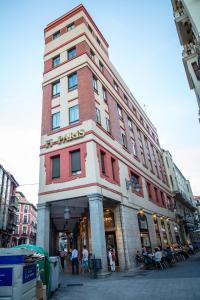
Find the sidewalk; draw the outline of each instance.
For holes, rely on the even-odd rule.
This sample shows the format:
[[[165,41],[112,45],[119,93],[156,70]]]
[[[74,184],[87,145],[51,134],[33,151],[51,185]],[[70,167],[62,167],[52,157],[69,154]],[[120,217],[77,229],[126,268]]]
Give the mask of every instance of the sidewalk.
[[[136,269],[126,272],[112,273],[112,275],[103,279],[93,279],[86,275],[78,275],[61,274],[61,285],[59,290],[52,296],[51,300],[56,300],[60,299],[65,300],[71,299],[76,300],[109,300],[113,299],[118,300],[131,300],[135,299],[146,300],[152,299],[157,300],[200,300],[200,252],[187,260],[176,264],[176,266],[163,270],[146,270]]]

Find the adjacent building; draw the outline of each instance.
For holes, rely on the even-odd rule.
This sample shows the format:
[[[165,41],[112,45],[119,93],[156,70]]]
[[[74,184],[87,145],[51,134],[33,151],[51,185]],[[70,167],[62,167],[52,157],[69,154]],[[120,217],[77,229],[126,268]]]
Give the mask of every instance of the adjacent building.
[[[16,227],[17,220],[16,217],[16,213],[18,202],[16,195],[16,189],[19,185],[13,175],[11,175],[8,171],[7,172],[1,164],[0,166],[0,248],[2,247],[6,248],[11,246],[12,240],[12,235]]]
[[[175,213],[177,225],[177,242],[184,244],[189,243],[194,241],[194,232],[196,223],[195,222],[195,215],[196,207],[194,199],[191,188],[190,183],[184,176],[175,164],[169,151],[163,151],[164,162],[167,172],[167,176],[169,184],[171,190],[175,205]]]
[[[158,136],[156,129],[110,61],[108,50],[109,46],[106,40],[83,5],[79,6],[47,25],[44,31],[45,44],[44,63],[42,120],[40,158],[40,174],[38,216],[38,227],[37,244],[45,248],[51,255],[55,255],[58,246],[59,234],[64,232],[68,241],[67,246],[69,250],[74,244],[80,251],[84,244],[97,257],[101,258],[103,270],[107,270],[107,248],[111,246],[115,248],[117,255],[117,264],[120,269],[128,268],[133,265],[135,252],[143,247],[165,246],[177,242],[176,234],[178,226],[174,211],[175,203],[171,193]]]
[[[200,120],[200,19],[199,15],[200,9],[200,0],[172,0],[172,3],[175,21],[176,26],[180,42],[183,48],[182,57],[183,62],[185,69],[186,75],[191,89],[194,89],[196,95],[199,108],[199,122]]]
[[[35,206],[26,199],[22,192],[16,192],[16,197],[18,198],[17,217],[17,225],[15,229],[15,232],[12,238],[12,245],[29,244],[36,244],[37,223],[37,210]]]

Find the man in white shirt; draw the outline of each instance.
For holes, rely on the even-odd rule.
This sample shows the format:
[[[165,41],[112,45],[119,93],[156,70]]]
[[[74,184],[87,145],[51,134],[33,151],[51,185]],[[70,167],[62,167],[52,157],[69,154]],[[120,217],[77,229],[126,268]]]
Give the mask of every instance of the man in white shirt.
[[[78,250],[75,248],[74,248],[71,255],[72,267],[72,274],[74,274],[74,266],[76,269],[76,273],[78,276],[79,272],[79,267],[78,254]]]

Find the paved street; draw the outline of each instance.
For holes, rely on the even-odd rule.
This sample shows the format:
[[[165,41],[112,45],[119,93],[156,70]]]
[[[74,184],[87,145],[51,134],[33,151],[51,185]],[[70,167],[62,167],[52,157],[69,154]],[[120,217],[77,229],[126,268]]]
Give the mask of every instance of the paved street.
[[[141,271],[122,273],[117,273],[105,279],[99,279],[97,280],[74,275],[75,276],[63,275],[60,289],[52,296],[51,300],[65,299],[82,300],[112,300],[110,299],[119,300],[129,300],[137,299],[144,300],[148,299],[161,300],[174,300],[178,299],[185,300],[200,300],[200,253],[183,262],[179,262],[176,266],[165,270]]]

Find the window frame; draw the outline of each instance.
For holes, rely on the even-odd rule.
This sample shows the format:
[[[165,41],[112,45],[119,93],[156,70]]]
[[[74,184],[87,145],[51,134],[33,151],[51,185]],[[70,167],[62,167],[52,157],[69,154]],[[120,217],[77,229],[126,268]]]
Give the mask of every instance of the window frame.
[[[51,162],[51,178],[52,180],[57,179],[59,179],[61,174],[60,173],[60,168],[61,170],[60,165],[60,156],[59,154],[51,157],[50,156]],[[58,159],[59,157],[59,162],[58,167],[57,165],[58,170],[55,170],[56,166],[54,165],[53,160],[55,163],[55,159]],[[54,174],[56,173],[57,175]]]
[[[59,97],[60,95],[60,80],[58,80],[52,83],[52,98]],[[55,95],[54,92],[54,86],[57,86],[57,84],[59,88],[56,88],[56,90],[59,89],[59,93],[58,91]]]
[[[70,23],[70,24],[66,26],[67,30],[67,32],[69,32],[75,28],[75,23],[74,22]],[[72,28],[71,29],[71,27],[72,27]]]
[[[101,113],[99,108],[97,106],[96,109],[96,121],[100,126],[101,124]]]
[[[127,145],[126,134],[122,132],[121,135],[122,141],[122,145],[123,147],[127,148]]]
[[[56,30],[56,32],[52,34],[53,38],[53,40],[54,40],[60,37],[61,35],[61,33],[59,29],[57,32]]]
[[[58,66],[59,64],[60,66],[60,54],[56,55],[56,56],[52,58],[52,68],[54,68]],[[56,63],[55,65],[55,60],[58,59],[59,59],[59,63]]]
[[[76,50],[76,46],[73,47],[67,50],[67,57],[68,61],[73,59],[76,58],[77,54]],[[75,55],[73,55],[70,57],[69,55],[71,51],[75,51]]]
[[[98,80],[96,76],[94,74],[93,76],[93,90],[98,93]]]
[[[76,104],[76,105],[69,107],[68,111],[69,115],[69,124],[72,124],[76,122],[80,121],[80,109],[79,104]],[[76,108],[77,108],[78,108],[78,119],[76,119],[72,121],[71,120],[71,116],[70,118],[71,114],[71,110]]]
[[[73,150],[69,152],[70,160],[70,170],[71,174],[69,175],[74,176],[81,175],[82,171],[81,160],[81,150],[79,149],[75,149],[77,150]],[[77,170],[73,170],[73,160],[72,155],[75,153],[79,153],[79,168]]]
[[[78,79],[77,72],[74,72],[68,75],[68,91],[71,91],[77,88],[78,86]],[[75,84],[72,86],[70,86],[70,79],[74,76],[76,75],[76,84]]]
[[[54,130],[56,130],[60,128],[60,111],[58,112],[56,112],[51,115],[52,119],[51,117],[51,128],[52,132]],[[54,124],[54,117],[57,117],[55,116],[59,116],[58,120],[59,118],[59,123],[58,121],[59,125],[55,127],[53,126]]]

